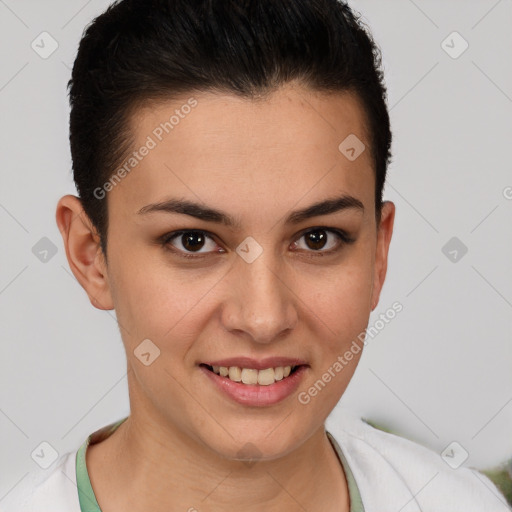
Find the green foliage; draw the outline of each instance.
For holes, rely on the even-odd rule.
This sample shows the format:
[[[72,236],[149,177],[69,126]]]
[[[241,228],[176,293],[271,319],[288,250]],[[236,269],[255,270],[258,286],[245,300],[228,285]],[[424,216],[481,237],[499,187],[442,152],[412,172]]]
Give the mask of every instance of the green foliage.
[[[484,470],[480,470],[480,472],[487,476],[498,488],[503,494],[507,500],[510,505],[512,505],[512,478],[509,472],[506,467],[501,467],[492,469]],[[512,468],[512,459],[508,461],[508,465]]]

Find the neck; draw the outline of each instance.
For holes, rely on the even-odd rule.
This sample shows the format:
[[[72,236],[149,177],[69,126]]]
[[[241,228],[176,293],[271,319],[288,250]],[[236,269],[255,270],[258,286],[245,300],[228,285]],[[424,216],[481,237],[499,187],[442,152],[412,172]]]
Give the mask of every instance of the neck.
[[[172,433],[131,415],[107,440],[89,447],[87,453],[87,465],[91,482],[101,509],[112,511],[120,510],[166,512],[170,509],[197,512],[212,510],[222,512],[237,509],[249,512],[256,512],[268,507],[272,510],[300,510],[349,511],[349,500],[346,479],[341,465],[328,439],[323,425],[299,447],[285,456],[275,460],[237,461],[224,458],[193,439],[177,431]]]

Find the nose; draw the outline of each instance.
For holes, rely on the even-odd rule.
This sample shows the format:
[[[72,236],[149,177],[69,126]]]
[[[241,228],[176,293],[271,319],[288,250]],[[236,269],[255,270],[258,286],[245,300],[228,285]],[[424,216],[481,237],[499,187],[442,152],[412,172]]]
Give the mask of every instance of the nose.
[[[277,264],[275,259],[265,256],[271,251],[264,251],[254,262],[248,263],[241,258],[235,263],[235,267],[230,273],[229,292],[222,310],[222,321],[225,328],[232,333],[244,333],[254,342],[262,344],[268,344],[294,329],[298,320],[296,304],[298,300],[293,290],[294,286],[285,270]]]

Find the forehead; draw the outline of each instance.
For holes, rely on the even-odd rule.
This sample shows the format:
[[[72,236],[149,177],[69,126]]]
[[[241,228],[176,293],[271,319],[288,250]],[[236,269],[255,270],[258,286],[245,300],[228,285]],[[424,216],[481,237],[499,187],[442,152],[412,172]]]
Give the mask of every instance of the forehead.
[[[121,196],[135,208],[147,203],[165,199],[166,195],[180,195],[219,204],[225,200],[233,202],[235,193],[240,200],[267,198],[275,201],[279,198],[288,196],[296,202],[309,191],[317,195],[339,191],[374,198],[373,163],[371,159],[363,110],[358,98],[348,93],[329,94],[314,92],[295,86],[286,86],[262,99],[253,100],[218,92],[201,92],[183,96],[178,99],[148,103],[133,114],[130,127],[135,140],[133,150],[145,153],[128,172],[121,187],[116,187],[111,196]],[[355,143],[357,152],[366,147],[356,159],[349,159],[344,151]],[[144,146],[151,149],[140,151]]]
[[[367,138],[363,109],[358,96],[347,91],[334,93],[311,91],[295,85],[286,85],[263,98],[249,99],[221,92],[207,91],[185,95],[173,100],[152,101],[135,111],[131,118],[130,127],[137,144],[142,144],[149,133],[160,143],[169,135],[180,136],[180,143],[199,152],[208,141],[222,142],[224,146],[239,147],[248,144],[256,150],[263,142],[268,147],[277,146],[277,150],[286,143],[299,150],[299,142],[324,146],[338,143],[352,132],[362,140]]]

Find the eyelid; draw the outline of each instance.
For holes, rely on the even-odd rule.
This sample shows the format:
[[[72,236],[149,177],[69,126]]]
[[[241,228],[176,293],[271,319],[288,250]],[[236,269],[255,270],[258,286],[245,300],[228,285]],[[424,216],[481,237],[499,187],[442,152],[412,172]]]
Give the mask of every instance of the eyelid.
[[[199,253],[185,252],[170,245],[170,241],[186,233],[199,233],[205,235],[214,241],[218,237],[207,230],[191,228],[189,229],[183,229],[167,233],[157,239],[163,247],[177,255],[186,258],[195,258],[199,259],[210,254],[219,254],[219,252],[207,252]],[[301,239],[307,233],[318,230],[322,230],[336,235],[340,241],[337,247],[324,251],[320,250],[316,251],[311,250],[306,252],[314,256],[319,256],[333,254],[339,251],[345,245],[351,244],[357,240],[350,236],[345,230],[338,228],[334,228],[326,226],[311,226],[299,232],[293,242],[294,243]]]
[[[174,239],[186,233],[198,233],[203,234],[214,241],[215,241],[216,236],[212,233],[206,230],[200,229],[190,228],[192,229],[183,229],[167,233],[162,236],[158,239],[159,243],[165,248],[173,253],[186,258],[201,258],[208,254],[212,254],[212,252],[206,252],[198,253],[186,252],[176,248],[169,243]]]
[[[305,229],[299,232],[297,236],[296,240],[300,238],[306,234],[310,232],[318,230],[322,230],[333,233],[337,235],[341,238],[343,242],[348,243],[346,244],[355,242],[355,238],[351,237],[346,231],[340,228],[337,228],[325,226],[313,226]]]

